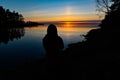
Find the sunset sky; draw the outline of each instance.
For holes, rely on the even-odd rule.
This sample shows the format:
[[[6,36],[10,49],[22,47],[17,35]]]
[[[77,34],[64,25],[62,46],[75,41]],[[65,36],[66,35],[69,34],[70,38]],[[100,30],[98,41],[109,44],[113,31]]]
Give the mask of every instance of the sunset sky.
[[[42,22],[49,21],[71,21],[88,20],[98,20],[99,18],[96,14],[96,10],[95,6],[96,8],[95,0],[0,0],[0,6],[2,6],[6,9],[10,9],[12,11],[14,10],[22,14],[24,17],[26,21],[38,21]]]

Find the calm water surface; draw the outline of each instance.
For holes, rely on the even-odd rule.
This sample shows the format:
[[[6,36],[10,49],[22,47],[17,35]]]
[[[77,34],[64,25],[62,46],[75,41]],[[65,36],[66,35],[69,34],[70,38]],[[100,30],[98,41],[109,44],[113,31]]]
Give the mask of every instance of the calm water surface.
[[[0,30],[0,34],[1,38],[0,39],[0,61],[6,61],[4,62],[13,61],[11,62],[25,61],[39,59],[44,58],[45,54],[44,48],[43,47],[42,40],[46,33],[47,29],[48,24],[49,25],[47,22],[47,24],[39,26],[35,26],[30,28],[26,27],[27,28],[17,28],[5,30]],[[64,42],[65,49],[66,47],[67,49],[67,45],[71,43],[75,43],[80,41],[85,40],[83,36],[81,35],[85,35],[89,30],[94,29],[97,24],[91,23],[82,23],[76,22],[78,23],[66,22],[63,22],[59,23],[55,23],[55,24],[57,27],[59,36],[61,36]]]

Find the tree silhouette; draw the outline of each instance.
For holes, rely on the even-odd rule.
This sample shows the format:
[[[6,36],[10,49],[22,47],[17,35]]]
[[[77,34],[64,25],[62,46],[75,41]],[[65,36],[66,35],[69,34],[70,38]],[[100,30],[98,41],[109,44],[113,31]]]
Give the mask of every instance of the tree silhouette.
[[[98,10],[97,8],[97,10],[102,12],[106,13],[110,12],[111,0],[96,0]]]
[[[7,25],[8,26],[13,25],[11,26],[16,25],[23,25],[24,21],[24,19],[21,13],[20,15],[19,13],[14,11],[12,12],[8,9],[4,9],[1,5],[0,7],[0,25],[5,25],[3,26]]]
[[[109,11],[107,15],[106,13],[104,20],[102,20],[102,22],[100,26],[103,28],[109,28],[107,27],[111,28],[115,28],[114,27],[119,25],[120,17],[120,0],[112,0],[113,3],[110,7],[110,13]]]
[[[4,18],[6,17],[5,8],[4,10],[2,6],[0,6],[0,24],[3,24],[4,23],[6,19]]]
[[[85,36],[86,40],[87,41],[80,42],[75,44],[71,44],[69,48],[67,48],[64,52],[69,55],[66,56],[66,60],[68,61],[72,60],[74,67],[71,69],[73,69],[73,73],[77,73],[75,74],[73,76],[75,75],[75,79],[76,78],[76,74],[79,80],[80,76],[81,75],[77,75],[80,71],[82,75],[82,69],[84,73],[87,68],[87,70],[85,76],[85,80],[89,80],[90,78],[94,80],[98,77],[99,77],[99,79],[97,80],[115,80],[119,78],[118,71],[119,73],[119,69],[120,57],[118,57],[120,54],[120,37],[119,39],[120,33],[120,0],[111,0],[113,4],[110,6],[109,7],[109,11],[106,12],[105,17],[102,21],[100,25],[99,24],[100,28],[98,29],[94,29],[88,32],[89,33]],[[96,72],[94,74],[91,75],[92,72]],[[83,67],[83,64],[87,64],[86,66],[84,65]],[[71,57],[67,58],[69,56]],[[95,76],[95,75],[97,76],[96,78]],[[103,66],[98,66],[101,65]],[[75,71],[78,71],[78,73],[77,72]],[[108,74],[111,73],[113,74]],[[102,1],[104,0],[100,0]],[[82,58],[83,56],[83,60]],[[90,70],[91,72],[89,72]],[[96,69],[93,69],[94,68]]]
[[[103,16],[107,14],[111,11],[110,6],[113,4],[111,0],[96,0],[96,7],[97,7],[96,11],[97,11],[100,18],[105,17]]]

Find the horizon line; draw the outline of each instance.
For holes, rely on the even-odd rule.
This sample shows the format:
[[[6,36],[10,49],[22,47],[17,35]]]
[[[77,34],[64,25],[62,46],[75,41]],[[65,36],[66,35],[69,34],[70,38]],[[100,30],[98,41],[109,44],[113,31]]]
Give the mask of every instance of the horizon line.
[[[88,22],[100,22],[101,20],[73,20],[73,21],[31,21],[31,22],[47,23],[47,22],[87,22],[88,21]],[[27,20],[26,22],[28,22]],[[29,20],[30,21],[30,20]]]

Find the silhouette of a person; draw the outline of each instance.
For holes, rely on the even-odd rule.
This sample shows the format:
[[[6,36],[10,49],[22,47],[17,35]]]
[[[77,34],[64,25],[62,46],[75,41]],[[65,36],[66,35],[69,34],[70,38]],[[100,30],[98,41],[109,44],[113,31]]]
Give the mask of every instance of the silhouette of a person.
[[[63,41],[61,37],[59,36],[58,35],[56,26],[52,24],[51,23],[48,27],[46,36],[43,38],[43,45],[46,51],[46,53],[48,60],[52,60],[52,62],[54,62],[58,60],[59,59],[57,59],[60,53],[60,52],[64,47]]]
[[[52,79],[53,79],[57,80],[55,79],[57,75],[56,74],[56,70],[57,72],[60,64],[60,55],[59,55],[61,51],[64,47],[63,41],[61,37],[59,36],[58,35],[56,26],[52,24],[50,24],[47,29],[47,33],[43,39],[43,45],[46,51],[46,63],[47,65],[46,66],[48,74],[48,77]]]

